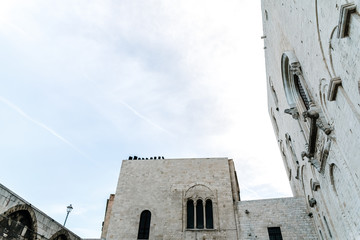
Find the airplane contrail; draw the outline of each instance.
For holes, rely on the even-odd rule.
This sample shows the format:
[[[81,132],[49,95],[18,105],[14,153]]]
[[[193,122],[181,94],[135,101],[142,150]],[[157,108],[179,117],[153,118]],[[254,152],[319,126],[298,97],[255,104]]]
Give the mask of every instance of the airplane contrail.
[[[158,125],[146,117],[141,114],[136,110],[125,102],[121,100],[120,99],[120,103],[126,107],[137,116],[142,119],[144,120],[155,127],[163,131],[172,136],[175,136],[172,133]]]
[[[21,109],[17,106],[5,98],[1,96],[0,97],[0,101],[1,101],[10,107],[22,116],[28,120],[39,126],[44,129],[51,133],[54,136],[62,141],[82,155],[88,158],[89,157],[74,145],[70,142],[55,131],[49,127],[45,125],[45,124],[34,119],[27,114]]]
[[[110,95],[119,102],[125,107],[138,117],[145,121],[156,128],[164,132],[173,137],[175,136],[174,134],[162,127],[155,123],[145,116],[143,115],[127,103],[124,101],[120,99],[118,99],[118,95],[112,94]],[[96,89],[99,89],[99,86],[93,82],[90,82],[92,86]],[[88,76],[86,75],[82,75],[86,78],[90,80]]]

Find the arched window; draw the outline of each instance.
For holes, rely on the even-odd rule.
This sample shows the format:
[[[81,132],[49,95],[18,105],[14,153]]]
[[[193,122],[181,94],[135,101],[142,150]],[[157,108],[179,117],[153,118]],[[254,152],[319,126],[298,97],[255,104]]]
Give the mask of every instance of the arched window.
[[[213,211],[212,202],[209,198],[208,200],[206,200],[205,208],[206,220],[206,228],[209,229],[213,229]]]
[[[148,210],[144,210],[141,214],[140,219],[138,235],[138,240],[143,239],[149,239],[150,226],[151,216],[151,212]]]
[[[322,166],[323,150],[317,148],[320,135],[318,133],[318,129],[320,129],[328,136],[332,131],[321,111],[316,105],[310,91],[307,91],[308,87],[303,75],[301,66],[294,52],[288,51],[282,54],[281,62],[282,80],[287,101],[290,108],[284,110],[284,112],[291,115],[295,119],[297,119],[302,131],[301,131],[304,138],[307,143],[307,149],[301,153],[302,158],[306,157],[310,160],[312,165],[320,172],[323,167]],[[320,138],[325,139],[325,135]]]
[[[201,229],[205,228],[204,227],[204,215],[203,202],[200,198],[198,201],[197,199],[196,206],[196,228]]]
[[[293,51],[289,51],[284,53],[283,53],[281,61],[282,67],[281,66],[283,82],[286,98],[290,108],[296,108],[300,115],[304,111],[309,110],[311,101],[311,99],[306,89],[305,82],[302,73],[301,67],[299,62]]]
[[[308,135],[310,132],[310,121],[306,121],[305,117],[313,117],[307,115],[306,112],[310,110],[310,106],[314,104],[311,97],[308,92],[306,82],[303,76],[301,66],[294,52],[288,51],[283,53],[281,61],[282,78],[283,82],[284,89],[287,101],[290,108],[289,109],[285,109],[285,113],[291,114],[293,118],[299,120],[300,125],[305,134],[304,137],[308,140]]]
[[[194,227],[194,204],[193,200],[189,199],[187,202],[187,228],[189,229],[193,229]]]
[[[218,214],[217,203],[216,198],[214,192],[210,188],[205,185],[201,184],[195,184],[189,188],[186,192],[184,196],[183,203],[183,229],[191,231],[203,231],[207,229],[216,229],[218,226]]]

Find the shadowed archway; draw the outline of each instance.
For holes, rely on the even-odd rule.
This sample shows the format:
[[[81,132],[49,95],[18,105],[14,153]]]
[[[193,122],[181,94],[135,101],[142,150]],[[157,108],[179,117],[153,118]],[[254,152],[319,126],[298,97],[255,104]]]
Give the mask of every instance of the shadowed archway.
[[[2,214],[0,218],[0,230],[10,239],[15,239],[34,240],[36,239],[37,231],[37,222],[36,218],[35,213],[31,206],[24,204],[18,205],[11,208]]]

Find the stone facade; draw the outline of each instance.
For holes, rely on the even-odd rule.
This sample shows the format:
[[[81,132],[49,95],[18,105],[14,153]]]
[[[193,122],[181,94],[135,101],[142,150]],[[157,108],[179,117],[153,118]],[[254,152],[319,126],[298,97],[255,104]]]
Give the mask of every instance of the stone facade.
[[[0,184],[0,240],[81,240],[78,236],[73,233],[33,206],[4,186]]]
[[[108,232],[106,240],[116,240],[137,239],[140,215],[145,210],[149,210],[151,214],[150,239],[208,239],[212,238],[221,239],[237,239],[234,209],[233,189],[237,193],[236,186],[232,186],[229,161],[226,157],[222,159],[171,159],[149,160],[123,160],[114,203],[112,208]],[[214,229],[204,230],[186,230],[186,207],[187,199],[192,197],[204,199],[210,197],[213,203],[214,223]]]
[[[307,203],[308,211],[312,213],[319,239],[360,239],[360,226],[358,222],[360,218],[360,191],[359,187],[360,165],[360,61],[360,1],[333,0],[329,1],[306,0],[300,1],[282,1],[262,0],[262,6],[267,82],[268,86],[268,101],[269,111],[292,189],[295,196],[303,197]]]
[[[206,158],[202,159],[169,159],[147,160],[123,160],[116,193],[111,208],[107,208],[105,216],[104,227],[102,237],[107,240],[148,239],[199,239],[203,240],[210,239],[269,239],[268,228],[279,227],[285,239],[316,239],[317,237],[312,218],[307,209],[303,198],[290,198],[253,201],[240,201],[239,189],[233,160],[225,158]],[[213,227],[188,227],[188,205],[190,200],[195,203],[200,198],[204,203],[210,198],[213,208]],[[150,233],[147,238],[137,238],[140,231],[142,213],[150,210],[151,216],[149,227]],[[205,216],[205,223],[209,220]]]
[[[313,220],[306,207],[306,204],[303,198],[300,197],[296,198],[285,198],[271,199],[247,201],[243,201],[237,202],[237,211],[238,219],[239,239],[269,239],[267,228],[271,227],[280,227],[283,239],[318,239],[316,232],[313,226]]]

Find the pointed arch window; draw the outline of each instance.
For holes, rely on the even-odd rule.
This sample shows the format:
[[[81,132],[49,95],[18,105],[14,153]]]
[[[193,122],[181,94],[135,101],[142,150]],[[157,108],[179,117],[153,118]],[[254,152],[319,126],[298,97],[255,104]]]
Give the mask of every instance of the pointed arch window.
[[[145,210],[141,213],[140,218],[138,234],[138,240],[143,239],[149,239],[150,225],[151,217],[151,213],[149,210]]]

